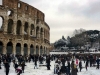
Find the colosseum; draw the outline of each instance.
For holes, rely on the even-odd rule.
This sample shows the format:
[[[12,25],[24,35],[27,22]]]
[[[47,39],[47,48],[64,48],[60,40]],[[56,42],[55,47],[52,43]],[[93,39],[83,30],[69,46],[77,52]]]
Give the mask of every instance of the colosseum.
[[[45,54],[49,54],[50,44],[50,29],[49,25],[45,22],[45,17],[44,13],[39,10],[36,8],[26,3],[19,0],[0,0],[0,27],[1,25],[0,32],[0,53],[4,54],[8,53],[9,54],[23,54],[21,55],[28,54],[40,54],[38,55]]]

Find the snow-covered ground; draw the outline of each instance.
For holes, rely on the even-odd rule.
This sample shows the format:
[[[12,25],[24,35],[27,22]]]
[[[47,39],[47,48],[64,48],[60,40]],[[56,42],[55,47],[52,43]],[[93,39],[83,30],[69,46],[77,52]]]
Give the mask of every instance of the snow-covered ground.
[[[33,62],[30,62],[30,63],[26,63],[27,66],[25,67],[25,72],[20,75],[54,75],[53,72],[54,71],[54,61],[51,61],[51,70],[47,70],[46,66],[41,66],[38,69],[34,69],[34,63]],[[78,72],[78,75],[100,75],[100,69],[96,69],[96,67],[88,67],[88,70],[86,71],[86,69],[84,68],[82,70],[81,72]],[[13,66],[13,63],[12,62],[10,67],[10,72],[9,72],[9,75],[17,75],[17,73],[15,71]],[[2,65],[2,69],[0,69],[0,75],[5,75],[5,72],[4,72],[4,66]],[[83,66],[84,67],[84,62],[82,62]],[[55,74],[56,75],[56,74]]]

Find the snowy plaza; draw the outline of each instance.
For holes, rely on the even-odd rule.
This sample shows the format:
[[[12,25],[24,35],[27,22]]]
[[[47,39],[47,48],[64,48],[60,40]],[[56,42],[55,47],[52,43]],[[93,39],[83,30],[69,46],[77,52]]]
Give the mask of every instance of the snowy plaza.
[[[51,65],[50,69],[52,70],[47,70],[47,67],[45,66],[38,66],[38,69],[34,69],[34,64],[31,60],[30,64],[28,61],[26,64],[25,68],[25,72],[20,75],[56,75],[58,74],[54,74],[54,65],[55,61],[51,61]],[[80,73],[79,68],[78,70],[78,75],[100,75],[100,69],[96,69],[96,67],[88,67],[88,68],[87,72],[85,68],[84,67]],[[17,75],[17,72],[16,74],[15,70],[13,66],[13,63],[11,63],[9,75]],[[4,67],[2,63],[2,67],[1,65],[2,69],[0,69],[0,75],[5,75]],[[83,61],[82,63],[83,65],[81,66],[85,67],[85,63]],[[44,61],[44,63],[45,63],[45,62]],[[38,63],[38,65],[39,65],[39,64]]]

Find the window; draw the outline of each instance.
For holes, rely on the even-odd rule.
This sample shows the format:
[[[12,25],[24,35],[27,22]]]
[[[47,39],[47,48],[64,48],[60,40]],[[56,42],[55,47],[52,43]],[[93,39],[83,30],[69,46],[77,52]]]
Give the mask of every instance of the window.
[[[8,10],[7,14],[9,15],[7,16],[12,16],[13,15],[13,11],[12,10]]]
[[[28,10],[28,6],[26,6],[25,10]]]
[[[3,22],[3,17],[0,16],[0,30],[2,28]]]
[[[4,4],[3,3],[3,2],[4,1],[0,0],[0,5]]]
[[[18,3],[18,8],[21,8],[21,3]]]

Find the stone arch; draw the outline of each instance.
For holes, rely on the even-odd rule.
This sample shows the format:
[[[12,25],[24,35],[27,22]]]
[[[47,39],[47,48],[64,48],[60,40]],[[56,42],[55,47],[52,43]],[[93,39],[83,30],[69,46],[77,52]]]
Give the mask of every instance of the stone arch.
[[[3,0],[0,0],[0,5],[2,5],[3,4]]]
[[[28,34],[28,22],[25,22],[24,29],[24,34]]]
[[[43,38],[43,28],[41,28],[40,31],[40,37]]]
[[[39,38],[39,27],[37,25],[36,30],[36,37]]]
[[[26,4],[25,9],[26,10],[28,10],[28,6]]]
[[[16,34],[21,34],[21,30],[22,24],[20,20],[18,20],[17,23]]]
[[[14,20],[10,19],[8,21],[8,26],[7,31],[8,33],[12,33],[13,29],[13,21]]]
[[[28,55],[28,46],[25,42],[24,47],[24,55]]]
[[[43,48],[44,47],[40,46],[40,55],[43,54]]]
[[[37,44],[36,49],[36,54],[39,54],[39,46]]]
[[[13,46],[12,42],[8,42],[7,44],[7,48],[6,48],[7,50],[7,54],[11,54],[13,51]]]
[[[34,47],[31,43],[30,50],[30,54],[34,54]]]
[[[22,3],[18,2],[18,8],[21,8],[21,4]]]
[[[18,43],[16,45],[16,54],[21,54],[21,45],[22,44]]]
[[[2,29],[4,23],[4,19],[1,15],[0,17],[0,29]]]
[[[9,9],[7,12],[8,17],[9,16],[12,16],[14,12],[13,10]]]
[[[31,28],[30,35],[33,35],[33,31],[35,31],[34,24],[31,24]]]
[[[4,53],[3,52],[3,44],[0,40],[0,54]]]

